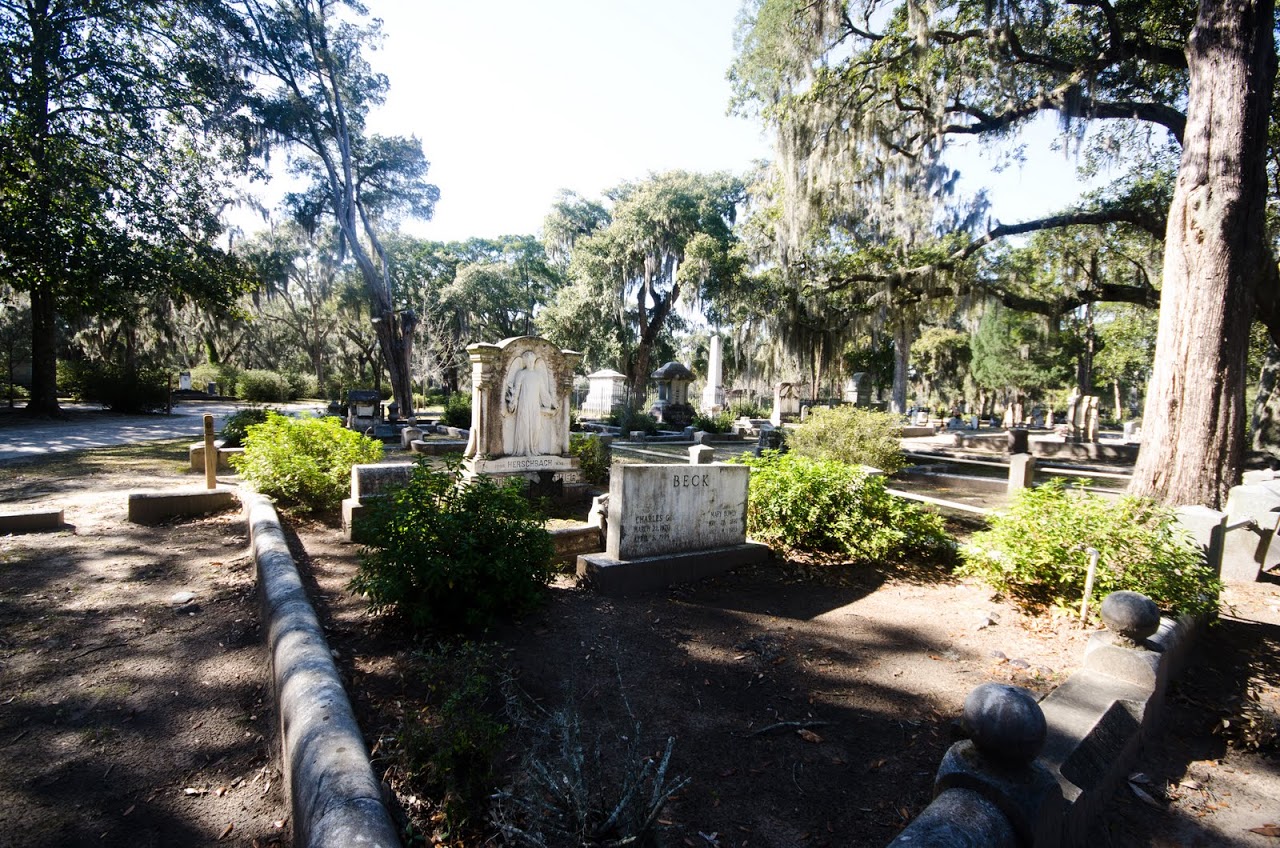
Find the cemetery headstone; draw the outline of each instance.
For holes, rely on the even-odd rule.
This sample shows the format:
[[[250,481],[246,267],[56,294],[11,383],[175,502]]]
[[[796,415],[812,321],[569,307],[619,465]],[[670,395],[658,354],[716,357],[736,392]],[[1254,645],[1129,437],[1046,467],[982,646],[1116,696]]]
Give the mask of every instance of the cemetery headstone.
[[[869,375],[865,372],[856,372],[846,381],[843,396],[845,402],[861,407],[869,407],[871,402],[871,383]]]
[[[615,466],[611,476],[605,554],[579,556],[577,574],[602,591],[621,593],[646,590],[720,573],[747,563],[761,561],[770,555],[767,546],[746,540],[746,512],[750,467],[743,465],[657,465],[636,464]]]
[[[626,406],[627,398],[625,383],[625,375],[610,369],[603,369],[588,375],[589,388],[587,397],[582,406],[582,416],[587,419],[598,420],[606,419]]]
[[[770,420],[775,427],[779,427],[785,422],[795,420],[800,411],[799,394],[794,383],[786,382],[780,382],[775,385],[773,408]]]
[[[190,391],[192,388],[192,378],[189,371],[182,371],[179,375],[179,391]]]
[[[543,338],[527,336],[507,338],[497,344],[479,343],[467,347],[472,366],[472,424],[464,454],[464,476],[485,475],[503,477],[520,476],[549,494],[562,494],[564,484],[582,483],[578,460],[569,454],[569,420],[573,373],[583,354],[559,348]]]
[[[375,390],[349,390],[347,397],[348,411],[346,425],[349,429],[354,429],[360,432],[364,432],[375,425],[381,417],[381,394]]]

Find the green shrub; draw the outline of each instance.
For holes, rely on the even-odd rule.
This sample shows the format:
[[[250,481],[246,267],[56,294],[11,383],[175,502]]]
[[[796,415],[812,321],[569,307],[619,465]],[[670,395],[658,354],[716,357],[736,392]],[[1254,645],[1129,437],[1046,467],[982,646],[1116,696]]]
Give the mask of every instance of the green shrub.
[[[265,423],[269,414],[274,413],[278,414],[278,411],[263,407],[248,407],[239,410],[226,418],[220,434],[227,447],[238,447],[243,446],[249,426]]]
[[[1031,607],[1055,602],[1077,607],[1082,597],[1089,560],[1088,546],[1099,550],[1100,558],[1094,588],[1095,600],[1121,588],[1149,595],[1162,609],[1184,612],[1214,611],[1220,584],[1207,566],[1191,534],[1178,522],[1173,511],[1144,498],[1125,496],[1113,500],[1068,489],[1060,479],[1019,492],[1008,509],[992,517],[989,529],[975,534],[963,551],[962,573],[978,576]]]
[[[248,426],[243,454],[231,456],[230,462],[257,490],[285,504],[312,511],[335,509],[349,492],[352,465],[377,462],[382,458],[382,443],[345,428],[337,418],[291,418],[270,412],[265,423]]]
[[[846,405],[833,408],[811,408],[805,422],[797,427],[788,438],[790,449],[799,455],[822,460],[834,460],[852,465],[867,465],[890,474],[900,469],[904,463],[900,440],[901,420],[899,416],[863,408]]]
[[[241,369],[223,363],[217,365],[206,363],[190,369],[192,388],[198,391],[205,391],[210,381],[217,384],[219,394],[223,396],[235,396],[236,382]]]
[[[759,459],[746,454],[735,460],[752,466],[748,512],[748,534],[758,540],[790,550],[801,550],[838,555],[854,561],[901,560],[911,556],[942,559],[955,549],[940,517],[887,493],[883,478],[839,462],[765,451]]]
[[[607,422],[611,425],[619,427],[624,438],[634,431],[642,431],[649,435],[655,435],[658,431],[658,423],[655,418],[648,414],[628,407],[614,412],[608,417]]]
[[[543,588],[552,577],[553,544],[536,509],[523,494],[523,481],[500,482],[482,475],[461,486],[457,469],[437,471],[424,460],[416,466],[408,485],[391,491],[370,508],[369,537],[379,541],[361,552],[359,569],[350,587],[368,596],[373,611],[394,614],[416,628],[450,628],[486,626],[500,616],[515,616],[530,610],[543,600]]]
[[[59,390],[82,401],[97,403],[116,412],[125,413],[153,412],[165,409],[169,400],[169,373],[167,369],[146,365],[129,368],[123,365],[99,361],[67,361],[58,363],[57,378]]]
[[[759,419],[768,417],[767,412],[758,402],[750,401],[740,401],[730,405],[729,412],[732,419],[746,418]]]
[[[396,759],[415,789],[439,801],[440,825],[449,833],[481,820],[495,782],[494,765],[508,728],[499,718],[502,702],[498,686],[498,663],[493,648],[484,644],[464,641],[444,644],[415,652],[409,662],[426,693],[425,706],[406,715],[396,735]]]
[[[451,394],[445,403],[445,408],[443,418],[444,423],[449,426],[461,429],[470,429],[472,422],[472,399],[469,393],[459,391]]]
[[[273,371],[258,369],[242,371],[237,382],[237,395],[240,399],[252,402],[285,402],[293,399],[288,381],[283,375]]]
[[[288,388],[289,400],[296,400],[302,398],[319,398],[319,383],[315,375],[298,372],[288,372],[282,375]]]
[[[597,436],[580,433],[570,433],[570,454],[579,459],[584,480],[588,483],[599,485],[606,483],[609,478],[611,459],[611,451],[604,441]]]
[[[722,412],[712,416],[705,416],[701,414],[695,414],[692,423],[693,429],[714,434],[728,433],[732,428],[734,419],[729,412]]]

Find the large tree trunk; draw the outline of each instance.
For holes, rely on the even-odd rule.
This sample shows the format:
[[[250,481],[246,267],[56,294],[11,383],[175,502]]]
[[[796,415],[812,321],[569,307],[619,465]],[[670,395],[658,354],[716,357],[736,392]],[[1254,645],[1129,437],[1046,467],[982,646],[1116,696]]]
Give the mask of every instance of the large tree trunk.
[[[1272,461],[1280,460],[1280,391],[1277,391],[1277,377],[1280,372],[1280,349],[1273,342],[1269,347],[1263,363],[1259,380],[1258,393],[1255,399],[1252,420],[1252,450],[1270,457]]]
[[[413,416],[413,390],[411,366],[413,334],[417,319],[413,312],[406,312],[384,314],[383,318],[376,323],[377,337],[383,360],[389,372],[393,397],[401,416],[408,418]]]
[[[1202,0],[1187,52],[1190,75],[1187,122],[1181,163],[1168,219],[1160,316],[1154,366],[1143,417],[1144,438],[1129,491],[1174,505],[1197,504],[1220,507],[1230,487],[1238,482],[1244,455],[1245,419],[1243,391],[1247,348],[1254,296],[1269,257],[1264,224],[1265,160],[1269,109],[1275,73],[1273,36],[1274,0]]]
[[[899,319],[894,325],[894,367],[890,408],[890,412],[901,414],[906,411],[910,349],[912,338],[912,327],[906,319]],[[930,402],[926,396],[925,403]]]
[[[60,415],[57,393],[57,344],[56,337],[57,313],[54,295],[43,285],[35,285],[30,292],[32,333],[31,345],[32,357],[32,379],[30,396],[26,409],[28,413],[42,415]]]

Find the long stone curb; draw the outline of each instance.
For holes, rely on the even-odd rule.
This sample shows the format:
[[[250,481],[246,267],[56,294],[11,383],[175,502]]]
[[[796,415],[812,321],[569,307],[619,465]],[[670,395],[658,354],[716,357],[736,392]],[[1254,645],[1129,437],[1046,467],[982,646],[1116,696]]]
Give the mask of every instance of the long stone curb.
[[[277,512],[266,496],[245,492],[243,499],[257,571],[270,665],[281,730],[283,770],[290,797],[295,845],[310,848],[339,848],[343,846],[370,846],[398,848],[401,844],[366,753],[366,747],[319,622],[306,593],[285,540]]]

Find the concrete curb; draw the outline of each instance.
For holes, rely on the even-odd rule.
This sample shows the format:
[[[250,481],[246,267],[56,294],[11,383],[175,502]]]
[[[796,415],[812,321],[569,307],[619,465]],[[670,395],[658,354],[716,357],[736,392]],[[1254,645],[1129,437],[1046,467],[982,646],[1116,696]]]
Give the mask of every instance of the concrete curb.
[[[40,510],[24,512],[0,513],[0,535],[23,533],[54,531],[64,529],[65,525],[63,509],[55,510]]]
[[[285,541],[278,515],[268,497],[248,492],[242,497],[257,571],[273,689],[276,696],[281,733],[283,770],[290,797],[295,845],[310,848],[339,848],[343,846],[372,846],[398,848],[401,844],[384,800],[381,786],[373,773],[362,736],[322,630]]]

